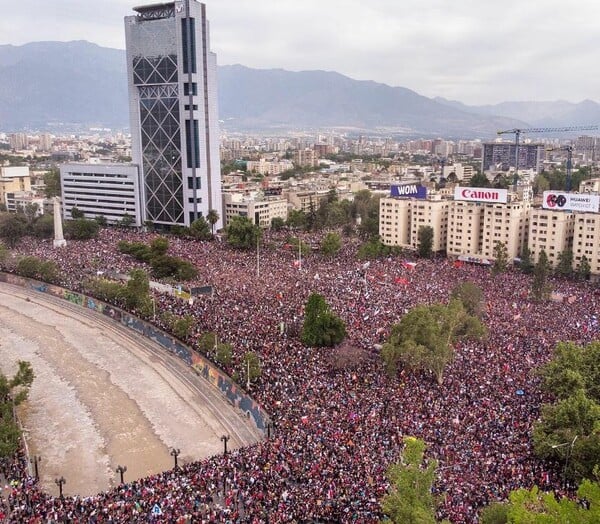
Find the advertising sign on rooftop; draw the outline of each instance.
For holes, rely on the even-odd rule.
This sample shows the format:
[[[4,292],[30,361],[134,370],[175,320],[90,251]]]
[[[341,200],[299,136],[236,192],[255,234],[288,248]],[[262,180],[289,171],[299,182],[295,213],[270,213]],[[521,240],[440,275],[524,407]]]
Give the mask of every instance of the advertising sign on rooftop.
[[[391,185],[391,197],[409,197],[421,199],[425,199],[427,196],[427,188],[419,184],[405,184],[401,185]]]
[[[508,197],[508,189],[484,188],[462,187],[456,186],[454,192],[454,200],[465,201],[469,201],[491,203],[507,203]]]
[[[596,195],[592,195],[585,193],[580,194],[555,191],[544,191],[542,205],[543,209],[580,212],[588,212],[597,213],[600,209],[600,196]]]

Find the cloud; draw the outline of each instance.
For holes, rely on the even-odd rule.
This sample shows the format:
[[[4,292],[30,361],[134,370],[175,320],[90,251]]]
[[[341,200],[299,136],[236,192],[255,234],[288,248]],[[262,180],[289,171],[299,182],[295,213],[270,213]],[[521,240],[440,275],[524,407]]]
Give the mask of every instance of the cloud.
[[[240,63],[249,67],[297,70],[315,69],[334,70],[357,79],[372,80],[409,88],[427,96],[442,96],[470,103],[486,103],[520,99],[546,100],[559,98],[576,101],[586,98],[597,98],[600,82],[593,73],[600,36],[596,27],[600,12],[600,4],[593,0],[579,0],[572,8],[557,0],[546,0],[543,4],[518,0],[495,2],[476,0],[402,0],[372,0],[368,2],[349,0],[206,0],[208,17],[211,23],[211,45],[221,64]],[[6,43],[21,44],[31,41],[84,39],[109,47],[124,48],[123,17],[131,14],[135,5],[152,2],[121,0],[82,1],[78,0],[54,0],[50,2],[20,0],[3,13],[0,23],[0,34]]]

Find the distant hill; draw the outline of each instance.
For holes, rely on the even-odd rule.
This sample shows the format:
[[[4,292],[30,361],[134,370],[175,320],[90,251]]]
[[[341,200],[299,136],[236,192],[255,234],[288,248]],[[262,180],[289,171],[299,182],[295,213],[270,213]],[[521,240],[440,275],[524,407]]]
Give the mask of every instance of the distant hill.
[[[524,120],[534,127],[580,126],[600,124],[600,104],[590,100],[585,100],[579,103],[573,103],[561,100],[557,101],[526,102],[504,102],[493,105],[469,106],[459,102],[436,97],[436,101],[450,107],[478,115],[487,116],[491,115]]]
[[[124,52],[120,50],[108,49],[83,41],[68,42],[37,42],[17,47],[9,45],[0,46],[0,126],[3,130],[47,128],[48,124],[57,122],[118,127],[128,123],[127,87]]]
[[[490,138],[498,129],[546,125],[576,125],[600,121],[600,106],[591,100],[575,104],[567,102],[508,102],[491,106],[470,106],[441,98],[431,99],[403,87],[394,87],[370,81],[358,81],[334,72],[316,71],[291,72],[279,69],[267,70],[252,69],[239,65],[219,66],[219,114],[227,130],[272,130],[342,128],[417,136],[468,138],[473,137]],[[129,123],[125,54],[123,50],[108,49],[83,41],[69,42],[37,42],[17,47],[9,45],[0,46],[0,130],[11,131],[22,129],[56,129],[56,123],[117,128],[127,127]]]

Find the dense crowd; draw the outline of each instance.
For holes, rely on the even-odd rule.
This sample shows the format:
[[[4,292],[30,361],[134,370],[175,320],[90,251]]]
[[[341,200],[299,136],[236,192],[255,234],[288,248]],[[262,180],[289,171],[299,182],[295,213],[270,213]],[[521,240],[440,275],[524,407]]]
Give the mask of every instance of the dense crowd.
[[[591,284],[552,280],[552,288],[564,299],[535,303],[528,298],[532,278],[513,270],[493,277],[488,268],[439,260],[407,264],[402,256],[364,263],[356,259],[357,240],[346,240],[343,249],[331,259],[313,253],[298,263],[297,253],[287,245],[283,233],[266,236],[260,254],[260,274],[257,278],[257,253],[234,251],[223,243],[170,239],[170,253],[192,261],[200,269],[195,285],[212,285],[216,292],[190,303],[168,295],[155,295],[162,311],[195,316],[197,326],[188,341],[194,347],[203,332],[212,331],[234,348],[234,358],[227,372],[239,371],[244,352],[254,351],[261,357],[262,375],[250,392],[271,416],[275,427],[271,440],[133,482],[93,497],[53,497],[40,491],[21,467],[7,471],[13,486],[9,500],[13,522],[268,522],[376,522],[381,518],[380,501],[387,490],[386,468],[400,457],[403,436],[412,435],[426,440],[428,458],[440,462],[435,490],[440,497],[438,516],[456,523],[475,522],[482,505],[505,498],[512,489],[537,485],[560,492],[561,477],[558,466],[538,461],[532,454],[531,431],[544,400],[534,370],[551,357],[553,346],[562,339],[585,343],[597,338],[600,299]],[[485,296],[483,319],[490,333],[486,341],[460,344],[440,386],[431,375],[400,371],[393,378],[386,374],[377,350],[406,310],[420,303],[446,302],[454,285],[470,280],[483,289]],[[47,243],[24,239],[18,249],[20,253],[54,259],[64,272],[63,284],[77,290],[85,277],[98,271],[126,272],[137,263],[116,249],[118,239],[149,241],[152,235],[103,230],[98,240],[71,243],[64,249],[52,250]],[[297,338],[307,297],[313,290],[321,293],[346,323],[349,343],[363,353],[360,360],[331,364],[334,350],[305,348]],[[161,516],[150,516],[155,503],[161,507]]]

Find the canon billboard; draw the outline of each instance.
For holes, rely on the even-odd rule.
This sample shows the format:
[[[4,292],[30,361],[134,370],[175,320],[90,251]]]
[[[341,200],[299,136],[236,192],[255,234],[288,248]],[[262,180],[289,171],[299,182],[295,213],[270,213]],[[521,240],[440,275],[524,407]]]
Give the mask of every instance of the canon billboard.
[[[596,195],[563,192],[553,191],[544,191],[543,196],[542,208],[546,209],[568,211],[597,213],[600,209],[600,196]]]
[[[425,199],[427,196],[427,188],[419,184],[406,184],[402,185],[391,185],[391,197],[411,197],[421,199]]]
[[[490,203],[507,203],[508,197],[508,192],[506,189],[484,188],[462,187],[455,187],[454,194],[454,199],[461,201],[472,201]]]

